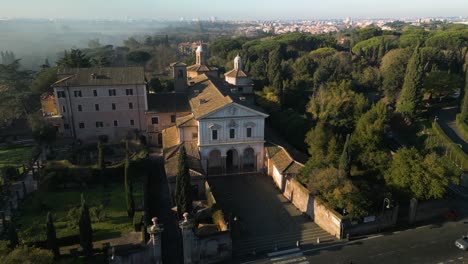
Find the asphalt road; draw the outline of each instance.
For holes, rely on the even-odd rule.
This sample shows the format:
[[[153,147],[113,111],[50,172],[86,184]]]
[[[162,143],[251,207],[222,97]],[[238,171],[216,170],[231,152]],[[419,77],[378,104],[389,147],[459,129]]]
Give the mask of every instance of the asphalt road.
[[[439,123],[446,134],[452,139],[454,143],[461,145],[463,150],[467,153],[468,153],[468,142],[467,142],[463,140],[460,132],[459,132],[455,121],[458,108],[454,107],[448,107],[440,110],[437,114],[438,119]]]
[[[347,264],[351,263],[355,264],[374,263],[382,264],[393,263],[403,264],[407,263],[416,264],[436,264],[443,263],[468,264],[468,251],[462,251],[454,246],[454,241],[462,236],[462,234],[468,234],[468,200],[464,199],[459,199],[459,204],[462,208],[458,211],[462,216],[456,221],[452,221],[436,224],[427,225],[405,230],[386,233],[360,240],[345,242],[334,245],[314,245],[314,247],[287,255],[273,257],[251,262],[252,263],[298,264],[319,263],[340,263]]]

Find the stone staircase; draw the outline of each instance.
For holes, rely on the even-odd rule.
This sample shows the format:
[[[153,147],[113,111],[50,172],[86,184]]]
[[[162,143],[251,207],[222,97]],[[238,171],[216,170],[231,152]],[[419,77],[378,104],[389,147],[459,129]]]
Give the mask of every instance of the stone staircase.
[[[296,232],[288,232],[265,236],[260,236],[244,239],[233,239],[233,257],[239,257],[266,252],[271,252],[283,249],[297,246],[298,240],[301,245],[316,244],[319,237],[320,243],[336,241],[335,237],[331,235],[312,222],[311,225],[307,229]]]

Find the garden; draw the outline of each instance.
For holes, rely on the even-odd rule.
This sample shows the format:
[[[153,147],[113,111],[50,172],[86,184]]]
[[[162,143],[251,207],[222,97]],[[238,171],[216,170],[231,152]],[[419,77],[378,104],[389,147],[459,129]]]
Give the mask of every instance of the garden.
[[[86,201],[92,226],[92,238],[93,242],[118,238],[134,230],[133,215],[128,212],[128,193],[130,189],[133,206],[132,211],[139,211],[143,207],[143,180],[144,171],[140,169],[146,165],[147,151],[143,146],[126,144],[103,144],[72,147],[76,152],[68,153],[68,157],[91,157],[95,160],[94,164],[83,158],[78,158],[70,160],[49,160],[41,172],[38,190],[24,198],[13,220],[16,226],[20,242],[44,248],[47,239],[46,228],[47,213],[51,212],[54,223],[59,247],[79,248],[80,240],[79,218],[81,214],[82,198]],[[52,154],[57,157],[62,157],[66,151],[54,148]],[[123,179],[128,176],[129,190]],[[141,219],[140,212],[136,214]],[[79,164],[73,163],[80,160]],[[67,146],[63,148],[71,148]]]

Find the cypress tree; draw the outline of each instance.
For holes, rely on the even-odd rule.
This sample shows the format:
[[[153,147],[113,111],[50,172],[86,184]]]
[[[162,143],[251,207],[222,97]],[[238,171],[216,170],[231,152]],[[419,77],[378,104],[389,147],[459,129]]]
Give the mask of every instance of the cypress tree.
[[[124,183],[126,200],[127,214],[129,218],[133,218],[134,212],[134,207],[133,196],[131,188],[132,187],[129,179],[130,175],[130,163],[128,145],[128,141],[126,141],[126,154],[124,170]]]
[[[14,248],[18,246],[19,244],[19,240],[15,225],[14,224],[14,223],[10,221],[8,225],[8,234],[7,232],[8,239],[10,242],[9,246],[12,248]]]
[[[347,177],[348,176],[350,175],[351,165],[351,138],[350,134],[348,134],[344,145],[343,151],[340,158],[339,165],[339,169],[345,171]]]
[[[91,220],[90,219],[89,210],[85,201],[83,195],[81,195],[81,213],[79,221],[79,230],[80,244],[85,254],[85,256],[90,257],[93,255],[92,232]]]
[[[176,203],[179,216],[186,212],[191,212],[192,208],[191,186],[189,169],[187,159],[186,151],[184,145],[182,145],[179,151],[178,164],[178,168],[176,178]]]
[[[99,140],[98,143],[97,147],[98,151],[98,168],[99,168],[102,173],[105,165],[104,162],[103,148],[101,140]]]
[[[416,115],[417,108],[421,100],[421,90],[423,82],[424,70],[424,66],[422,62],[422,57],[420,52],[420,48],[421,47],[417,46],[414,51],[408,63],[408,64],[402,89],[397,105],[397,111],[401,113],[407,121],[412,121]]]
[[[52,217],[52,215],[49,211],[47,214],[46,230],[47,242],[47,248],[52,251],[53,255],[54,253],[54,258],[55,258],[59,257],[60,253],[59,252],[59,248],[57,242],[56,233]]]

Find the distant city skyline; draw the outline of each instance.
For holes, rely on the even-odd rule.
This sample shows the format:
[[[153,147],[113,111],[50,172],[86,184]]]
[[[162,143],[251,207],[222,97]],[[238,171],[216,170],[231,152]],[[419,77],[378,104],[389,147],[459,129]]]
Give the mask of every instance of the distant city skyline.
[[[39,1],[35,0],[3,0],[0,11],[0,18],[59,18],[82,19],[154,19],[177,20],[181,18],[189,20],[198,18],[204,20],[213,17],[224,20],[259,20],[292,19],[318,19],[351,17],[356,18],[392,18],[415,17],[437,17],[468,16],[468,0],[448,0],[444,1],[426,0],[400,0],[386,1],[364,0],[332,0],[326,1],[304,0],[292,0],[288,1],[280,0],[238,0],[234,1],[194,0],[165,1],[161,0],[46,0]]]

